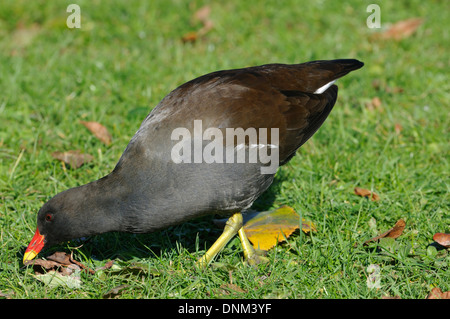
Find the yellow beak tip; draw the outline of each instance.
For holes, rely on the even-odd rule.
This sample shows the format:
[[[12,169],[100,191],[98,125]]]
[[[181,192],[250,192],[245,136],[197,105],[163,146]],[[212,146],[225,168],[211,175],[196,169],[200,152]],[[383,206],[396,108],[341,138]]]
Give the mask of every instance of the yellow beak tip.
[[[29,252],[25,252],[23,259],[23,264],[26,264],[27,263],[36,257],[37,254],[33,251],[27,251]]]

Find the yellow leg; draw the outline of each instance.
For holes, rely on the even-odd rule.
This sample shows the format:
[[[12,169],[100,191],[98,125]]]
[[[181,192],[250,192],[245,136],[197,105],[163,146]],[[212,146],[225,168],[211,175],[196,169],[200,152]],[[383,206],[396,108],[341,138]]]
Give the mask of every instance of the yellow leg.
[[[257,253],[249,241],[245,233],[243,226],[243,218],[241,213],[234,213],[227,221],[222,234],[204,255],[197,261],[197,265],[201,267],[207,266],[212,260],[238,232],[241,243],[243,247],[244,256],[247,261],[250,265],[254,265],[262,262],[266,262],[269,260],[267,258],[259,255]]]
[[[269,261],[266,257],[258,255],[258,254],[253,247],[249,241],[246,235],[243,227],[240,227],[242,228],[238,231],[241,243],[243,248],[244,256],[249,265],[255,265],[261,263],[265,263]]]
[[[221,235],[217,240],[205,254],[204,256],[197,261],[197,265],[203,267],[208,265],[212,260],[224,247],[231,239],[231,238],[235,236],[242,227],[243,223],[243,218],[241,213],[236,213],[230,217],[226,223],[223,233]]]

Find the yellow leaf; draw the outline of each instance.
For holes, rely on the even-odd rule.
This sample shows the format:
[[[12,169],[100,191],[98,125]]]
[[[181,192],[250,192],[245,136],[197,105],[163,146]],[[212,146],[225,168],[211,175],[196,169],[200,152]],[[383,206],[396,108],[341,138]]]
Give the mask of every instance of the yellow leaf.
[[[295,230],[299,228],[299,216],[290,206],[283,206],[277,209],[269,211],[251,213],[249,218],[244,225],[244,230],[248,238],[253,245],[255,249],[268,250],[275,246],[278,242],[282,242],[292,234]],[[302,229],[306,234],[310,231],[316,231],[315,225],[302,219]]]

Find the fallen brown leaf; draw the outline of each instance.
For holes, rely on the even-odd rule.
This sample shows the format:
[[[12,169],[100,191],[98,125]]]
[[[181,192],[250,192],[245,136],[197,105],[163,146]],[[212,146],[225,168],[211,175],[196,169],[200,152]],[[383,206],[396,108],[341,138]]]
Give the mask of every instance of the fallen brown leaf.
[[[404,92],[404,89],[400,87],[393,87],[387,86],[385,89],[386,92],[389,93],[395,94]]]
[[[87,273],[94,274],[95,274],[95,271],[87,267],[83,264],[80,262],[73,259],[71,255],[70,259],[70,263],[71,262],[76,265],[78,266]]]
[[[380,199],[379,195],[374,192],[370,191],[369,190],[357,187],[355,187],[354,190],[355,194],[359,196],[366,197],[370,198],[372,201],[377,201]]]
[[[54,261],[48,260],[38,259],[37,259],[30,261],[26,262],[25,266],[26,265],[32,265],[35,272],[36,273],[45,273],[46,271],[59,269],[58,268],[62,265],[59,263]]]
[[[204,35],[212,29],[214,25],[212,21],[210,20],[205,20],[204,23],[203,27],[198,31],[199,35],[202,36]]]
[[[32,265],[34,270],[36,274],[41,274],[50,271],[56,271],[60,273],[64,276],[70,275],[74,269],[81,269],[88,273],[94,274],[95,272],[81,263],[73,259],[72,255],[70,255],[64,252],[55,252],[55,253],[47,257],[47,260],[41,259],[36,259],[26,262],[25,266],[26,265]]]
[[[74,168],[78,168],[82,166],[84,164],[89,162],[93,160],[93,156],[86,154],[82,153],[78,150],[69,150],[71,151],[61,152],[54,152],[51,154],[54,158],[59,160],[69,165]]]
[[[101,141],[106,145],[110,145],[112,140],[112,136],[111,135],[108,131],[106,127],[101,124],[97,122],[92,122],[80,121],[81,125],[82,124]]]
[[[383,111],[382,104],[382,103],[379,97],[375,97],[370,100],[370,101],[365,104],[367,109],[371,111],[376,110],[380,111],[381,112]]]
[[[192,31],[187,33],[182,36],[182,41],[186,43],[187,42],[194,42],[196,41],[198,37],[198,33],[196,31]]]
[[[427,297],[427,299],[450,299],[450,291],[444,292],[439,288],[438,287],[434,287],[436,288],[433,288]]]
[[[58,263],[64,266],[67,266],[71,264],[70,258],[71,259],[70,255],[64,252],[56,252],[52,255],[47,257],[48,260]]]
[[[400,21],[390,26],[387,30],[380,34],[381,39],[390,39],[399,40],[411,36],[418,28],[423,22],[423,18],[412,18],[406,20]]]
[[[450,234],[448,233],[437,233],[433,236],[433,240],[435,241],[442,246],[449,248],[450,246]]]
[[[210,18],[210,14],[211,10],[210,6],[207,5],[202,7],[195,12],[192,17],[193,23],[200,22],[202,23],[202,27],[196,31],[187,32],[186,34],[182,36],[182,42],[194,42],[208,33],[212,29],[214,25]]]
[[[97,270],[105,270],[109,269],[113,266],[114,262],[114,260],[111,260],[107,262],[104,266],[97,268]]]
[[[404,220],[400,218],[392,228],[385,232],[364,242],[364,245],[366,245],[370,242],[376,241],[382,238],[395,238],[399,237],[402,233],[404,229],[406,224]]]
[[[209,5],[205,5],[196,11],[193,15],[193,19],[199,21],[204,22],[209,20],[211,9]]]

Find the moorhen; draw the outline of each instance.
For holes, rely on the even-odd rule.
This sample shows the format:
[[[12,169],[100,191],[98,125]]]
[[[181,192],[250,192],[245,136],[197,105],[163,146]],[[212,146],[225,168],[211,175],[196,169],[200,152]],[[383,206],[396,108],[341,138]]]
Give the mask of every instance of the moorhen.
[[[99,180],[61,192],[44,204],[37,214],[37,229],[24,255],[24,264],[34,258],[43,247],[72,239],[113,231],[140,233],[157,231],[208,214],[224,214],[230,216],[223,233],[199,261],[200,265],[207,265],[234,235],[239,234],[247,260],[255,262],[260,260],[243,232],[241,212],[249,208],[256,199],[271,185],[278,167],[288,162],[295,154],[296,150],[312,136],[328,116],[336,101],[338,89],[334,84],[335,80],[363,66],[362,62],[352,59],[314,61],[293,65],[273,64],[230,70],[219,71],[201,76],[182,85],[170,93],[151,111],[129,143],[113,171]]]

